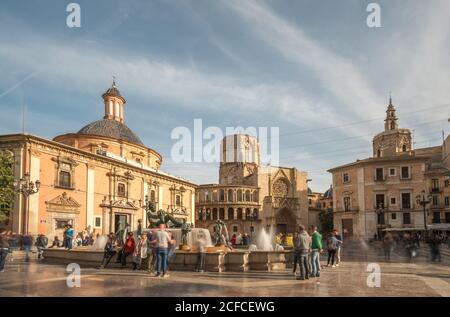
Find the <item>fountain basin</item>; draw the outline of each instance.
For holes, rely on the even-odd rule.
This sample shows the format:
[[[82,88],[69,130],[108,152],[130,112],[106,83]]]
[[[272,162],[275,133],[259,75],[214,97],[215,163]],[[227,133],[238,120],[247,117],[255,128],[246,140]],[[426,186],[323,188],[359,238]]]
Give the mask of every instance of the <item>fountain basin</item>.
[[[209,252],[205,254],[205,271],[216,272],[234,271],[235,272],[260,271],[283,271],[292,266],[293,260],[293,251],[234,251],[232,252]],[[76,263],[82,266],[91,267],[98,267],[102,261],[103,257],[103,251],[86,248],[79,248],[71,250],[59,249],[44,249],[44,261],[48,263],[65,264]],[[195,271],[197,262],[197,252],[177,250],[170,262],[169,266],[171,270],[190,271]],[[109,268],[120,267],[120,264],[115,264],[116,256],[110,261]],[[147,259],[143,259],[141,269],[147,269]],[[131,264],[132,258],[128,257],[128,265]]]
[[[285,253],[290,251],[254,251],[249,253],[249,270],[262,271],[270,271],[268,272],[277,271],[284,271],[286,268],[286,260]]]

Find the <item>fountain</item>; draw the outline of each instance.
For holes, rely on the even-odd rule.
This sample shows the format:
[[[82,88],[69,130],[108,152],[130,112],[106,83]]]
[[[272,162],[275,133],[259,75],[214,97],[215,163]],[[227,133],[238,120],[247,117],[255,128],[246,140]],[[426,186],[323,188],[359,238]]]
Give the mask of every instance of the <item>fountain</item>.
[[[274,239],[275,235],[273,228],[258,231],[255,235],[255,243],[249,246],[248,250],[232,250],[227,246],[228,236],[226,229],[222,226],[222,235],[215,234],[215,238],[216,242],[213,241],[212,236],[208,229],[202,228],[193,228],[185,235],[184,244],[182,238],[183,234],[181,228],[170,228],[166,229],[176,241],[177,247],[175,254],[170,263],[170,269],[175,270],[183,270],[194,271],[197,263],[197,244],[200,239],[205,240],[206,258],[206,269],[209,271],[221,272],[226,271],[238,271],[243,272],[251,270],[264,271],[275,271],[284,270],[292,263],[292,251],[285,251],[282,246],[276,244]],[[77,263],[81,265],[92,266],[96,266],[100,264],[103,257],[103,250],[108,238],[106,234],[98,237],[93,245],[88,247],[80,247],[70,251],[63,249],[46,249],[44,255],[46,261],[57,263]],[[157,228],[143,229],[142,234],[146,234],[150,231],[155,231],[160,230]],[[137,240],[137,231],[133,231],[135,240]],[[146,268],[145,259],[141,265]],[[116,265],[111,262],[110,266]]]
[[[256,242],[257,250],[262,251],[273,251],[274,249],[274,240],[275,234],[272,226],[268,231],[264,229],[260,230],[258,234],[257,232],[256,238]]]
[[[95,250],[101,250],[103,251],[108,240],[108,236],[106,235],[101,235],[95,240],[93,245],[88,247],[89,248]]]

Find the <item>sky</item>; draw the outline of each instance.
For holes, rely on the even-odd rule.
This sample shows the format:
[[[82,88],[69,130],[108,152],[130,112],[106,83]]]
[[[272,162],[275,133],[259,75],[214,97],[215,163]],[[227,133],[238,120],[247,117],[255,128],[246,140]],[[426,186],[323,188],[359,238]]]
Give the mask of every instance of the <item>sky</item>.
[[[279,127],[280,165],[307,171],[312,191],[325,191],[331,183],[330,168],[372,156],[371,139],[382,130],[390,92],[402,127],[414,130],[414,148],[441,145],[443,131],[448,135],[450,106],[450,0],[419,1],[309,0],[182,0],[123,1],[113,0],[77,1],[81,9],[81,28],[69,28],[66,24],[68,1],[56,0],[2,0],[0,7],[0,134],[21,133],[24,108],[26,132],[50,139],[58,135],[77,131],[87,124],[103,117],[104,108],[101,96],[111,84],[113,74],[125,100],[125,122],[147,145],[163,155],[162,170],[188,179],[197,184],[218,182],[218,163],[177,163],[170,160],[171,149],[176,140],[171,139],[171,131],[178,126],[193,129],[194,119],[203,119],[203,127],[217,126],[225,131],[225,127]],[[381,28],[367,27],[367,4],[377,2],[381,8]]]

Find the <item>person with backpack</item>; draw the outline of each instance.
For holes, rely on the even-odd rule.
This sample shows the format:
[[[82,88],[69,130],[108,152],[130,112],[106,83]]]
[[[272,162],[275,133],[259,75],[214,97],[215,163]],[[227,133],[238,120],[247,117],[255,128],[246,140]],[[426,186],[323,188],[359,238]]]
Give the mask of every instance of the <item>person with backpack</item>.
[[[343,238],[341,234],[339,234],[338,230],[335,229],[334,232],[335,238],[336,238],[338,242],[336,252],[336,267],[338,267],[339,266],[341,261],[341,257],[343,242]]]
[[[327,267],[329,267],[331,262],[332,267],[335,267],[335,259],[336,253],[338,246],[338,241],[335,236],[335,231],[331,232],[326,242],[327,246],[328,254]]]

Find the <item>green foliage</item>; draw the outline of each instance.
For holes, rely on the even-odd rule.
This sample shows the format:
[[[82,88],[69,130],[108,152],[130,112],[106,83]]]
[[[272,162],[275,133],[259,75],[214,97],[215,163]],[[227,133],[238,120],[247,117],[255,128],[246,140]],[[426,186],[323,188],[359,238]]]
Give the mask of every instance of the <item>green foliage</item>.
[[[12,154],[7,152],[0,152],[0,224],[8,220],[10,215],[10,211],[13,203],[16,192],[14,186],[14,171],[13,169],[14,159]]]
[[[321,229],[322,233],[327,233],[333,230],[334,226],[333,219],[333,213],[332,209],[327,209],[329,210],[324,210],[319,213],[319,218],[321,225]]]

